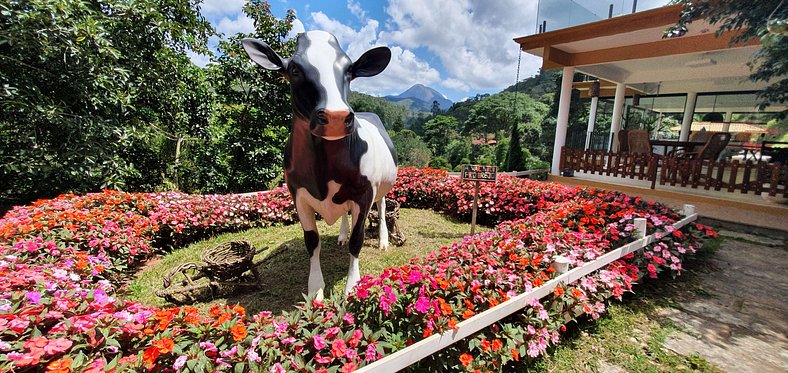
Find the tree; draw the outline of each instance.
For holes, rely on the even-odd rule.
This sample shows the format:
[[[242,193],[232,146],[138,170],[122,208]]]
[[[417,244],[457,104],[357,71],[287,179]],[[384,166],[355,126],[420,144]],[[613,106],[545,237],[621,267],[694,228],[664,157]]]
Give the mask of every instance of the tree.
[[[465,163],[470,163],[470,161],[466,162],[464,160],[470,159],[472,148],[470,139],[464,138],[453,139],[447,146],[446,149],[446,157],[451,165],[455,166]]]
[[[371,112],[378,115],[386,128],[392,130],[399,131],[403,129],[408,117],[409,112],[407,108],[401,105],[394,104],[380,97],[376,97],[356,92],[350,92],[348,99],[350,106],[357,112]]]
[[[452,117],[444,115],[439,115],[424,124],[424,138],[428,145],[429,144],[435,155],[445,155],[446,151],[446,146],[454,139],[459,138],[458,129],[458,124],[456,119]]]
[[[509,146],[506,158],[506,171],[512,171],[523,170],[523,166],[525,165],[525,158],[520,140],[520,132],[518,124],[514,124],[511,129]]]
[[[422,168],[426,166],[432,157],[432,152],[429,147],[417,134],[410,130],[403,130],[398,132],[390,132],[391,138],[397,152],[398,160],[398,166],[403,167],[412,166]]]
[[[510,129],[513,122],[517,122],[521,123],[527,121],[524,117],[533,118],[539,123],[544,116],[549,110],[548,106],[534,100],[527,95],[521,93],[507,92],[502,92],[483,99],[470,108],[467,119],[463,125],[463,133],[495,133],[502,130],[506,131]]]
[[[440,103],[436,100],[434,100],[431,107],[431,113],[433,118],[439,115],[443,112],[440,107]]]
[[[277,179],[282,173],[283,151],[292,114],[289,84],[277,73],[259,67],[251,62],[240,44],[243,37],[254,37],[264,40],[282,56],[291,56],[295,50],[295,40],[286,38],[296,14],[289,12],[283,20],[274,16],[267,1],[251,0],[244,7],[244,12],[254,21],[255,31],[251,34],[238,34],[220,42],[218,46],[219,52],[208,72],[218,97],[217,110],[211,124],[213,136],[197,156],[202,172],[196,175],[198,185],[204,186],[203,191],[216,192],[246,192],[266,189],[270,181]]]
[[[61,1],[43,0],[7,1],[0,5],[0,81],[4,82],[0,95],[0,156],[3,161],[0,185],[0,203],[20,203],[69,191],[79,192],[96,191],[102,188],[147,189],[160,182],[164,167],[157,160],[161,154],[159,129],[167,133],[191,134],[204,124],[207,111],[199,107],[204,97],[184,97],[195,84],[202,84],[203,77],[192,69],[185,51],[207,52],[206,41],[214,32],[208,21],[198,13],[198,1],[164,0],[107,0],[100,3],[86,0]]]
[[[735,43],[760,38],[762,47],[748,64],[752,72],[749,78],[755,82],[765,82],[774,81],[758,93],[761,110],[773,103],[784,103],[788,97],[788,79],[784,79],[788,72],[788,66],[785,62],[788,51],[788,6],[783,4],[784,0],[741,1],[735,0],[705,0],[701,1],[691,0],[675,0],[674,2],[684,6],[678,23],[664,33],[666,37],[683,29],[694,20],[702,18],[712,24],[719,25],[718,36],[727,31],[738,30],[742,32],[731,41]],[[781,114],[786,116],[786,110]]]

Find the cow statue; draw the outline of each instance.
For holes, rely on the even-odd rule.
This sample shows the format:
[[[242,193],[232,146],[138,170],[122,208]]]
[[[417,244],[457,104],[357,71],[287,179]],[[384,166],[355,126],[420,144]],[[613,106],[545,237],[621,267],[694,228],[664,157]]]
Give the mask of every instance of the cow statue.
[[[310,258],[310,272],[308,282],[308,293],[322,299],[325,284],[320,265],[320,239],[317,231],[315,212],[319,213],[328,224],[333,225],[341,216],[342,220],[338,239],[340,246],[348,245],[350,261],[345,291],[348,295],[359,279],[358,256],[363,245],[365,220],[373,202],[377,202],[379,211],[385,211],[385,196],[391,190],[397,175],[397,159],[393,144],[378,116],[372,113],[354,113],[347,100],[350,82],[357,77],[370,77],[381,73],[390,61],[391,53],[388,47],[377,47],[366,52],[355,62],[348,57],[332,34],[322,31],[311,31],[297,35],[296,53],[291,58],[282,58],[267,44],[255,38],[245,38],[241,43],[252,60],[264,68],[282,73],[290,81],[294,116],[284,156],[286,183],[293,199],[304,234],[305,245]],[[381,249],[388,250],[388,232],[384,214],[380,214],[379,235]],[[352,215],[352,227],[348,233],[347,212]]]

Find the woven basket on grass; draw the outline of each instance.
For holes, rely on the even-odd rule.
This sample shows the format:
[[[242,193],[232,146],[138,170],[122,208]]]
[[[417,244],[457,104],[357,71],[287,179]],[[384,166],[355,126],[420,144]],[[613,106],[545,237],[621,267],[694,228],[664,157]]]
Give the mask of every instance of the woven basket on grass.
[[[245,272],[249,270],[253,267],[252,261],[256,252],[254,247],[250,242],[240,240],[227,242],[220,244],[215,247],[204,252],[201,258],[204,263],[202,270],[209,278],[227,280],[240,277]]]

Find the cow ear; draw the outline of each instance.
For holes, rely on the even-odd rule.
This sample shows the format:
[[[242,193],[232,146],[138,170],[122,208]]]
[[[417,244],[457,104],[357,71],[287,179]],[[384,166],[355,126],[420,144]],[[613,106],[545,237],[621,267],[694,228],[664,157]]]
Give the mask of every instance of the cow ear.
[[[285,62],[271,47],[261,40],[253,38],[243,38],[242,43],[243,47],[251,59],[256,63],[268,70],[281,71],[285,69]]]
[[[386,68],[390,61],[391,57],[391,50],[387,47],[378,47],[367,51],[355,62],[353,63],[352,70],[352,74],[353,78],[358,77],[372,77],[382,72]]]

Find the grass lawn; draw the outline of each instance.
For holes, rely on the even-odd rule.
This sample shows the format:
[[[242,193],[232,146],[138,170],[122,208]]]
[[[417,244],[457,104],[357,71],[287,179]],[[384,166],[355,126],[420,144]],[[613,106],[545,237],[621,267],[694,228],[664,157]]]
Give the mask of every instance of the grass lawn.
[[[276,250],[278,255],[264,262],[260,269],[264,284],[264,290],[242,290],[223,298],[218,298],[196,306],[206,309],[217,303],[242,304],[252,313],[267,310],[277,312],[290,309],[303,299],[302,293],[306,292],[309,263],[303,239],[303,232],[299,224],[285,226],[253,229],[241,232],[223,234],[216,237],[198,242],[151,261],[138,272],[136,278],[129,284],[126,298],[150,305],[163,306],[167,303],[155,295],[155,291],[161,288],[164,275],[181,263],[192,262],[200,263],[200,255],[205,251],[223,242],[235,240],[247,240],[257,248],[266,247],[270,248],[255,257],[255,262],[259,262]],[[392,244],[387,252],[379,251],[377,238],[367,238],[360,255],[360,270],[362,275],[376,275],[387,267],[405,264],[413,257],[421,257],[434,250],[462,239],[470,230],[470,224],[456,221],[433,211],[402,208],[400,212],[399,224],[406,237],[405,245],[398,247]],[[343,292],[349,263],[349,255],[346,249],[340,249],[337,244],[340,223],[329,226],[318,220],[318,229],[321,236],[321,257],[322,269],[328,292],[327,296]]]

